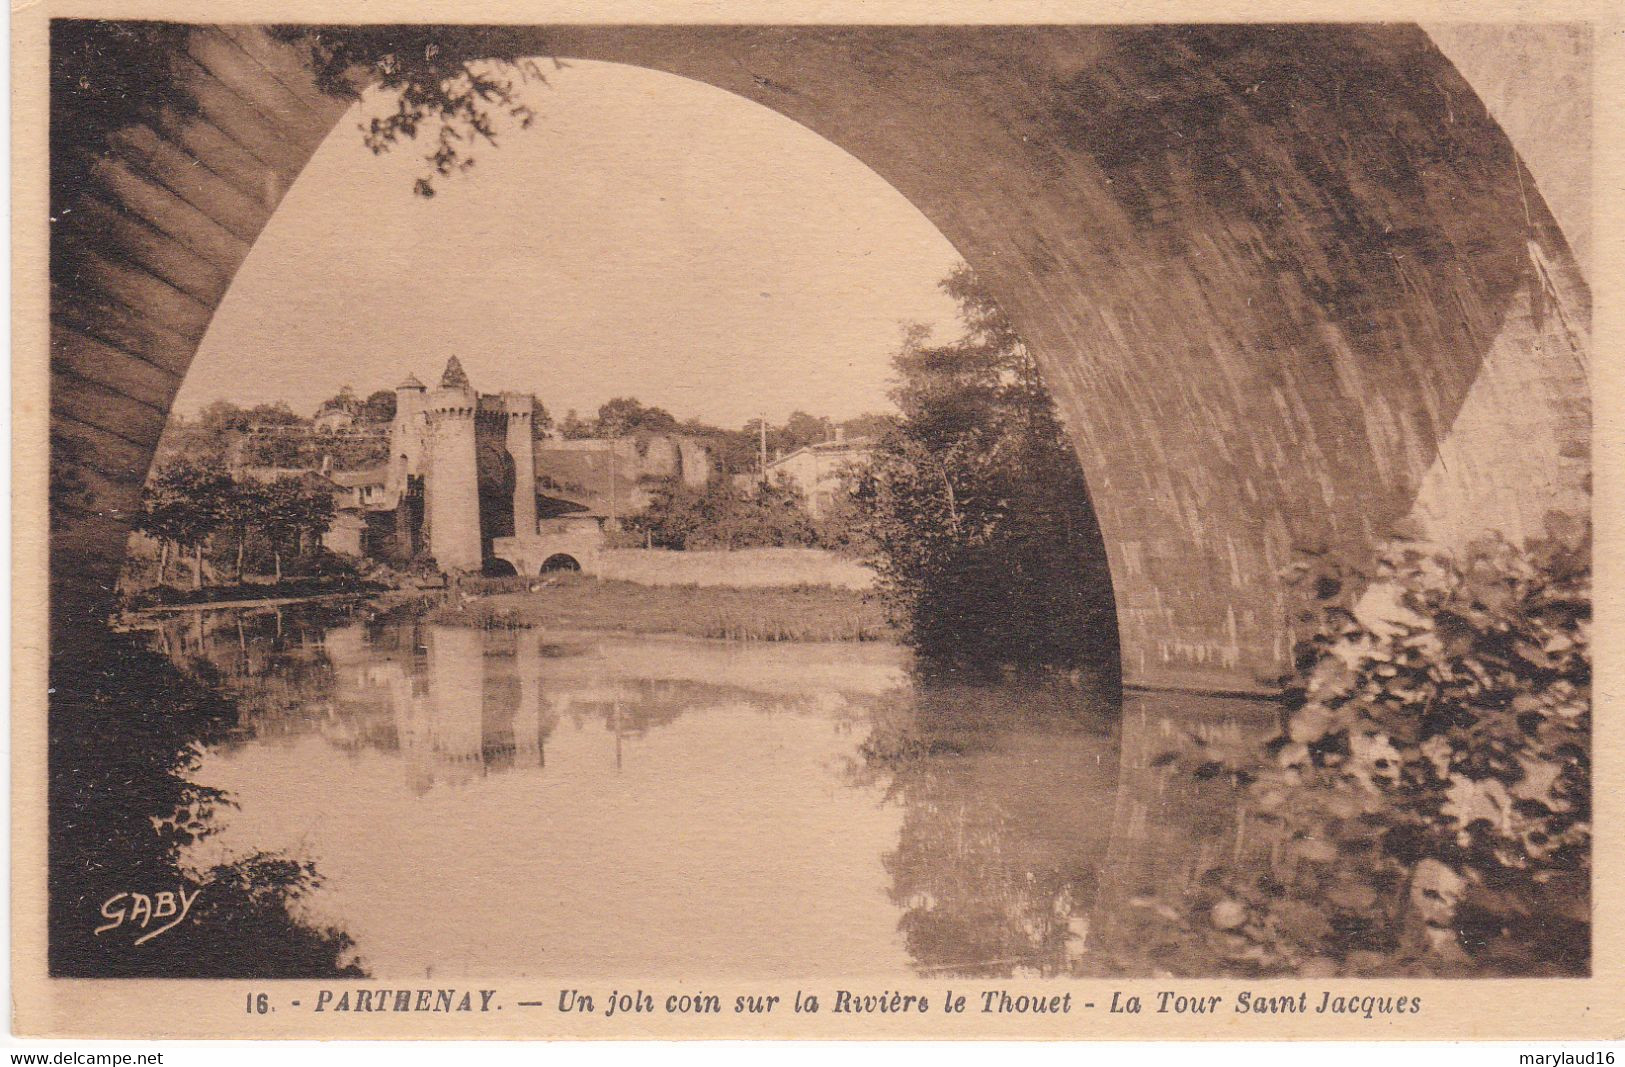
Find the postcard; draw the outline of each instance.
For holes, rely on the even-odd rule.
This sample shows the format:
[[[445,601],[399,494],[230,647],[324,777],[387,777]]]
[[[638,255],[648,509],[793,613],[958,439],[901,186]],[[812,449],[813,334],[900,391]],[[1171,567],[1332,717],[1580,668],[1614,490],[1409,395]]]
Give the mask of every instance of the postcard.
[[[13,738],[14,1031],[53,1038],[1621,1038],[1619,783],[1618,669],[1592,560],[1617,534],[1616,485],[1619,369],[1592,358],[1619,330],[1620,22],[1606,6],[1358,7],[1087,9],[1084,5],[368,5],[222,3],[41,1],[14,10],[15,560]]]

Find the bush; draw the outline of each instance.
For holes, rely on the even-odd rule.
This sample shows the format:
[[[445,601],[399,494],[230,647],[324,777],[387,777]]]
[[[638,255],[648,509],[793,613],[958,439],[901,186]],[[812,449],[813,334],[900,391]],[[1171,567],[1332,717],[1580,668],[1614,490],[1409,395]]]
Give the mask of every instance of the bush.
[[[1325,970],[1351,974],[1395,966],[1425,973],[1584,974],[1589,961],[1591,836],[1590,533],[1585,522],[1552,518],[1548,535],[1519,549],[1498,538],[1479,542],[1457,558],[1416,543],[1390,544],[1372,574],[1317,561],[1296,566],[1295,577],[1308,594],[1282,733],[1267,748],[1268,764],[1249,788],[1252,814],[1276,831],[1274,863],[1254,878],[1218,883],[1191,904],[1209,935],[1263,971]]]
[[[228,743],[241,729],[245,710],[220,692],[203,661],[196,676],[181,673],[169,660],[144,646],[144,637],[92,628],[72,632],[52,648],[49,720],[49,968],[54,977],[164,977],[364,977],[348,934],[306,918],[321,878],[310,862],[290,854],[257,853],[197,872],[182,862],[187,847],[218,832],[222,812],[235,806],[230,794],[193,782],[204,746]],[[98,936],[92,918],[112,895],[140,887],[171,888],[187,884],[205,890],[186,923],[133,951],[129,939]]]
[[[356,558],[332,551],[323,546],[317,546],[312,550],[295,559],[290,569],[295,574],[303,576],[338,579],[353,579],[359,576],[359,562]]]
[[[634,544],[678,550],[735,549],[758,547],[811,547],[817,543],[817,532],[800,490],[782,475],[773,482],[742,491],[726,479],[716,479],[700,490],[670,479],[655,490],[647,509],[627,519],[626,531]]]

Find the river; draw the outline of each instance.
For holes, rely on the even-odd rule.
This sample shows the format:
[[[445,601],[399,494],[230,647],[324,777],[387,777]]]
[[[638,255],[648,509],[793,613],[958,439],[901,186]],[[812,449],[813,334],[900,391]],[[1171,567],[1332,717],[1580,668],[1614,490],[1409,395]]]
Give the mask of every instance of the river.
[[[1168,905],[1197,878],[1243,855],[1248,829],[1234,781],[1165,774],[1157,757],[1174,744],[1262,739],[1276,722],[1273,705],[1212,698],[1132,693],[1120,703],[1061,684],[926,685],[911,678],[905,651],[887,644],[767,644],[533,629],[493,631],[435,625],[355,605],[197,612],[164,620],[152,640],[177,663],[210,679],[239,705],[238,729],[203,752],[194,780],[230,792],[236,805],[217,813],[218,832],[191,846],[182,863],[194,870],[261,851],[312,861],[320,877],[299,918],[347,932],[360,967],[381,980],[485,976],[655,979],[939,975],[1156,974],[1169,969]]]

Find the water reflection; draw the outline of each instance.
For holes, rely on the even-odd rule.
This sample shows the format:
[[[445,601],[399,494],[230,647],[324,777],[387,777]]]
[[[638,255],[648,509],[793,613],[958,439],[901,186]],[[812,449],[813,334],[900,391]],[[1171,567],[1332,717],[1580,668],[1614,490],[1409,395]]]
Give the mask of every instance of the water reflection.
[[[139,637],[89,627],[52,649],[51,684],[49,907],[51,974],[66,977],[316,977],[361,974],[351,964],[351,943],[340,930],[303,920],[301,909],[320,883],[309,862],[247,848],[221,864],[182,864],[179,854],[214,829],[226,797],[191,780],[202,750],[240,729],[237,705],[142,646]],[[166,900],[179,905],[183,921],[161,918]],[[211,680],[217,673],[204,663],[199,674]]]
[[[242,728],[203,759],[199,782],[232,791],[240,805],[223,832],[193,851],[195,864],[251,849],[281,848],[312,859],[325,876],[312,916],[349,932],[368,971],[380,977],[464,974],[615,976],[955,975],[1221,973],[1220,964],[1180,956],[1184,943],[1163,916],[1182,893],[1250,847],[1234,781],[1174,776],[1157,758],[1171,748],[1262,736],[1274,717],[1267,705],[1135,694],[1121,704],[1077,686],[1017,682],[975,687],[912,683],[901,650],[870,644],[745,645],[672,638],[450,628],[410,617],[370,620],[361,613],[201,613],[166,624],[156,643],[240,698]]]
[[[976,976],[1065,973],[1088,952],[1090,913],[1097,896],[1111,828],[1109,801],[1116,787],[1119,737],[1109,707],[1094,693],[1061,687],[1013,684],[1005,687],[940,686],[903,692],[878,720],[865,752],[869,766],[885,768],[890,794],[904,812],[897,846],[882,857],[892,880],[891,899],[903,910],[899,925],[909,952],[923,972]]]
[[[641,638],[589,633],[545,634],[540,630],[487,630],[427,623],[414,616],[375,620],[347,611],[297,613],[281,610],[194,612],[165,621],[156,631],[156,643],[178,666],[205,677],[237,699],[242,718],[237,745],[314,734],[346,753],[368,749],[398,753],[414,791],[464,782],[477,775],[547,765],[547,740],[562,719],[575,726],[598,723],[615,742],[618,763],[623,747],[691,710],[733,701],[759,703],[765,711],[821,709],[846,722],[861,715],[853,701],[891,690],[904,682],[902,659],[896,650],[874,645],[746,646],[686,639]]]

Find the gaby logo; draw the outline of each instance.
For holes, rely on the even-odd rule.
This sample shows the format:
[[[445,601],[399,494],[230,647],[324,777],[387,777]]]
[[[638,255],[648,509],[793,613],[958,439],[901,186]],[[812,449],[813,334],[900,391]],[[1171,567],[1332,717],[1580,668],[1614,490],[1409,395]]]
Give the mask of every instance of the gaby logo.
[[[176,892],[162,891],[152,894],[137,892],[120,892],[107,899],[100,908],[100,914],[109,921],[94,930],[96,936],[127,925],[143,931],[134,941],[134,945],[140,945],[170,930],[186,918],[202,891],[201,887],[189,892],[183,884]]]

